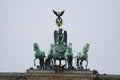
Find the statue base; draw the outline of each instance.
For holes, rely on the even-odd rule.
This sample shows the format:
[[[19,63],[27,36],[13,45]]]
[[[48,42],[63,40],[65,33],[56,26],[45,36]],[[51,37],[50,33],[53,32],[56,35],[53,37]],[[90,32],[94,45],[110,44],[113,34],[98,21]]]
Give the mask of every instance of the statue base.
[[[7,73],[0,72],[0,80],[120,80],[120,75],[113,75],[103,74],[105,75],[101,74],[97,75],[93,75],[93,71],[80,71],[68,70],[64,70],[64,72],[62,73],[58,73],[56,74],[54,70],[47,70],[31,69],[27,69],[25,73],[9,72],[10,73],[6,72]]]
[[[86,75],[93,75],[93,71],[85,71],[71,70],[67,70],[65,69],[64,71],[56,72],[59,74],[73,74]],[[27,73],[36,74],[55,74],[55,71],[53,70],[49,70],[35,69],[27,69],[26,73],[27,71]]]

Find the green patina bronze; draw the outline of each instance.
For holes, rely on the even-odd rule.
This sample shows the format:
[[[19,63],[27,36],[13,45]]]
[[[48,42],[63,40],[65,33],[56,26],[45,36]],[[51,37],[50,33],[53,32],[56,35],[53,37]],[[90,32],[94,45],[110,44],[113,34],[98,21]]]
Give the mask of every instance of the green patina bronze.
[[[65,57],[65,64],[67,65],[68,63],[68,68],[72,68],[72,64],[73,56],[72,47],[72,43],[69,43],[66,50],[64,57]]]
[[[87,53],[89,50],[89,44],[88,43],[84,45],[86,46],[83,47],[83,51],[82,52],[78,52],[77,57],[77,68],[80,68],[81,70],[82,66],[82,62],[85,60],[87,62],[85,67],[87,68],[88,64],[88,57]],[[79,63],[80,60],[80,65]]]
[[[34,66],[36,66],[35,62],[37,58],[38,60],[39,58],[40,63],[39,61],[40,67],[40,68],[44,68],[44,64],[45,52],[42,51],[41,52],[37,43],[34,43],[33,48],[34,46],[35,55],[34,53],[35,58],[34,59]]]

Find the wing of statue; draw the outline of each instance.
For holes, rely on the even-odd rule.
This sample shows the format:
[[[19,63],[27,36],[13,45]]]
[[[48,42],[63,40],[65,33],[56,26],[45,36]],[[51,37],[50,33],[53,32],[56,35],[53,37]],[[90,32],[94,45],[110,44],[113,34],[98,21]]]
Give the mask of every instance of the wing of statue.
[[[60,16],[62,16],[63,15],[65,10],[61,12]]]
[[[53,13],[57,16],[59,16],[56,11],[53,10]]]
[[[67,31],[64,31],[64,41],[66,45],[67,43]]]
[[[58,33],[55,29],[54,34],[54,44],[56,44],[57,43]]]

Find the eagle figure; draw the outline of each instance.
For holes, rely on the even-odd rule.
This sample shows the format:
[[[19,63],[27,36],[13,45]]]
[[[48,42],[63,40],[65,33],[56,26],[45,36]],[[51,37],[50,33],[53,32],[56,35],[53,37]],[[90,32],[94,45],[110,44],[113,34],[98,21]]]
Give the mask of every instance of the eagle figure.
[[[60,12],[56,12],[54,9],[53,12],[57,17],[56,21],[56,25],[59,27],[62,26],[63,22],[62,18],[61,17],[64,13],[64,11]]]

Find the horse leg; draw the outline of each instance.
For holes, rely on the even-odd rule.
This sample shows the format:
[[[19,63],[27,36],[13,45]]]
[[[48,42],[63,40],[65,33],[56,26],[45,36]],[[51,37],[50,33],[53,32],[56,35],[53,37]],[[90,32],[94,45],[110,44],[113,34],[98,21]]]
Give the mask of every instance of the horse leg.
[[[70,65],[73,70],[73,66],[71,65],[73,65],[72,60],[72,58],[70,61]]]
[[[68,69],[70,69],[70,60],[68,58]]]
[[[48,58],[47,60],[46,58],[44,64],[46,70],[47,68],[47,64]]]
[[[35,64],[36,58],[34,58],[34,66],[36,66],[36,62]]]
[[[53,68],[54,64],[53,63],[53,59],[49,59],[49,68]]]
[[[56,60],[54,58],[54,66],[56,64]]]
[[[41,70],[41,64],[42,66],[41,62],[41,58],[39,58],[39,67]]]
[[[69,69],[72,69],[72,58],[73,57],[69,56],[68,61],[68,65]]]
[[[41,58],[40,61],[40,68],[43,69],[44,69],[44,58]]]
[[[59,61],[59,65],[61,65],[61,58]]]
[[[87,68],[88,64],[88,60],[85,61],[87,62],[85,67]]]
[[[83,64],[83,59],[82,57],[80,64],[80,69],[83,69],[82,62]]]
[[[66,58],[65,60],[65,68],[67,68],[67,62],[68,62]]]
[[[57,66],[56,62],[56,59],[54,59],[53,68],[54,68],[56,64]]]
[[[77,67],[79,70],[79,59],[77,59]]]
[[[39,61],[40,69],[44,68],[43,67],[43,58],[39,58]]]
[[[42,60],[43,68],[44,70],[44,57]]]

